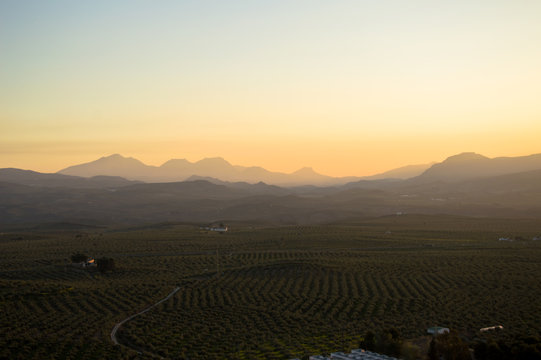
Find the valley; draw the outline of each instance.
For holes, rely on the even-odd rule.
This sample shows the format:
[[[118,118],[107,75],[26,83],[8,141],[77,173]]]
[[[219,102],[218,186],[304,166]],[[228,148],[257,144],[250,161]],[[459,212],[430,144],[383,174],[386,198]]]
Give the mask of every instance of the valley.
[[[222,234],[203,230],[196,224],[167,223],[126,228],[77,229],[67,228],[4,232],[0,236],[0,272],[2,312],[1,322],[5,332],[0,356],[11,358],[75,357],[82,359],[117,358],[151,358],[153,353],[165,358],[232,359],[281,359],[357,349],[366,332],[395,328],[407,340],[425,336],[427,327],[438,325],[456,330],[473,345],[480,339],[491,341],[512,341],[521,336],[539,336],[537,325],[541,319],[539,276],[541,272],[541,243],[532,239],[539,235],[541,223],[534,219],[481,219],[436,215],[394,215],[354,222],[303,226],[273,226],[231,222],[229,231]],[[96,258],[105,256],[115,259],[116,269],[106,273],[72,268],[69,256],[80,252]],[[122,325],[115,336],[130,348],[115,346],[109,336],[115,324],[165,298],[176,286],[180,290],[166,300]],[[497,324],[504,325],[504,332],[480,333],[479,329]],[[503,235],[514,241],[499,241]]]

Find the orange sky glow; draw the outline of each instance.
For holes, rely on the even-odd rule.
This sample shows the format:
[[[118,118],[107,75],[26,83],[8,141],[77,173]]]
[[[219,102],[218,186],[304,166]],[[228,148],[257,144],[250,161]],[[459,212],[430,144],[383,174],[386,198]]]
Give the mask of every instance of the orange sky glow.
[[[150,165],[159,165],[172,158],[185,158],[192,161],[219,156],[236,165],[261,166],[273,171],[291,172],[308,165],[318,172],[332,176],[369,175],[406,165],[434,162],[461,152],[474,151],[490,157],[540,154],[541,116],[541,21],[541,2],[535,1],[446,2],[385,0],[376,2],[352,1],[276,1],[265,3],[249,1],[151,2],[116,1],[74,2],[21,0],[0,3],[0,166],[50,172],[115,153],[134,157]]]

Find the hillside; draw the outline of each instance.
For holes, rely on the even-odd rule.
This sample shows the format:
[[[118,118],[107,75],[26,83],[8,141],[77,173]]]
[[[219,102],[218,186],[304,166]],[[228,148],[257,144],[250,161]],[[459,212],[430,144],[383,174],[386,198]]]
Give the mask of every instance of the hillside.
[[[119,187],[139,183],[136,181],[130,181],[120,177],[114,176],[93,176],[88,178],[84,177],[74,176],[59,174],[49,174],[41,173],[29,170],[24,170],[12,168],[4,168],[0,170],[0,181],[30,186],[47,187],[87,188],[96,188]]]
[[[360,182],[338,187],[312,187],[282,188],[261,183],[256,184],[223,182],[215,179],[168,183],[143,183],[109,187],[69,187],[25,185],[20,183],[0,182],[0,224],[36,224],[48,222],[72,222],[91,225],[148,223],[166,221],[207,222],[236,220],[263,222],[275,224],[299,224],[324,223],[400,213],[441,214],[487,217],[522,217],[541,218],[541,170],[527,172],[453,182],[434,181],[422,182],[411,180],[381,180]]]
[[[448,158],[444,161],[432,166],[416,178],[417,181],[433,181],[437,180],[454,182],[463,180],[502,175],[541,169],[541,154],[537,154],[519,157],[504,157],[490,158],[474,153],[463,153]]]

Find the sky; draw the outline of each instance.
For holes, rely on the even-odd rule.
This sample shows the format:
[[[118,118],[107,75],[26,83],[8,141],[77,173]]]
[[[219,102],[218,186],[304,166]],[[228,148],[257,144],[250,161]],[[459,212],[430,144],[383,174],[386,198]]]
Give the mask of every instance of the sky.
[[[302,0],[156,1],[140,0],[47,1],[1,0],[0,5],[0,167],[12,167],[49,172],[116,153],[136,158],[150,165],[159,165],[172,158],[185,158],[192,161],[219,156],[236,165],[258,165],[273,171],[292,172],[306,165],[318,172],[332,176],[369,175],[405,165],[427,163],[470,150],[490,157],[529,155],[541,151],[541,0],[442,1],[424,0]]]

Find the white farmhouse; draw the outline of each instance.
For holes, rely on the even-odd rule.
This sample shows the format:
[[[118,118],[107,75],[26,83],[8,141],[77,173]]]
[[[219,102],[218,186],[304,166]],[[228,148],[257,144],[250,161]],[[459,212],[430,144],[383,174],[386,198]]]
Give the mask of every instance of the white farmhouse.
[[[435,326],[427,329],[427,333],[430,334],[435,335],[439,335],[450,332],[449,328]]]

